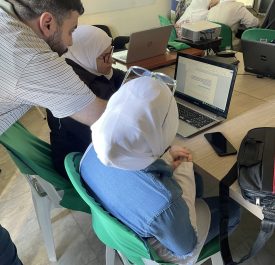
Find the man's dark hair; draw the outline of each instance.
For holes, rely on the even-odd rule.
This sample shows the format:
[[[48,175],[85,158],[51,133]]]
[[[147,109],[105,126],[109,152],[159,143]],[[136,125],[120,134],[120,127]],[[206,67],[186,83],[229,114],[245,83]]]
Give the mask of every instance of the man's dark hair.
[[[17,15],[24,21],[28,21],[39,17],[42,13],[47,12],[51,13],[55,18],[58,24],[61,25],[66,17],[70,15],[70,11],[77,11],[81,16],[84,12],[84,8],[80,0],[6,0],[12,4]]]

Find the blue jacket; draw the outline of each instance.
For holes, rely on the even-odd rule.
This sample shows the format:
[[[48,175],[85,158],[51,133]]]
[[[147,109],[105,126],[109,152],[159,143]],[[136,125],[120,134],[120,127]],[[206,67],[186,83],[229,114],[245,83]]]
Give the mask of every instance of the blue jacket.
[[[93,192],[94,198],[109,212],[137,233],[140,237],[147,238],[154,237],[177,257],[183,257],[191,252],[194,248],[197,242],[196,234],[190,222],[188,208],[185,202],[181,197],[182,191],[179,185],[172,177],[173,172],[171,167],[160,158],[144,170],[136,171],[130,171],[104,166],[97,157],[92,145],[91,144],[83,159],[80,167],[81,175]]]

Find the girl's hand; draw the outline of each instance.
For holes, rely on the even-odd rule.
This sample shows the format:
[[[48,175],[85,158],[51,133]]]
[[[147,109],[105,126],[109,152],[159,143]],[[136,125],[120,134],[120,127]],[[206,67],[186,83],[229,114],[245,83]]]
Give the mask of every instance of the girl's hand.
[[[169,152],[173,160],[172,163],[172,165],[174,169],[178,167],[182,162],[192,162],[192,156],[191,152],[187,148],[174,145],[175,146],[171,146],[171,149],[170,147]]]

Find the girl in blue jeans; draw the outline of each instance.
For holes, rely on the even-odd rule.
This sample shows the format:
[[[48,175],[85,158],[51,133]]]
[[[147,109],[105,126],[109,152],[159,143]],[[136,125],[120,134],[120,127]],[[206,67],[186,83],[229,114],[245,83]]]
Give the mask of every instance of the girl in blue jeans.
[[[168,86],[158,79],[143,76],[126,83],[111,97],[103,114],[91,127],[93,143],[88,148],[82,160],[80,167],[81,176],[90,189],[91,195],[110,213],[134,231],[156,250],[159,256],[165,261],[180,264],[194,264],[199,251],[198,246],[212,239],[219,234],[219,197],[204,198],[211,212],[211,223],[208,235],[199,242],[197,234],[197,226],[195,202],[196,198],[196,186],[193,168],[192,155],[189,150],[181,146],[171,145],[176,135],[178,124],[178,112],[176,103],[172,93]],[[229,227],[229,231],[233,230],[239,222],[239,207],[231,201]],[[201,184],[197,184],[200,189]]]

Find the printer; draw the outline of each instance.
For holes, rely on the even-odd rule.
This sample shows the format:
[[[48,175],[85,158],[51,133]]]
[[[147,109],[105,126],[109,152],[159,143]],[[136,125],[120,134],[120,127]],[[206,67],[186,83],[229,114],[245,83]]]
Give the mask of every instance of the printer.
[[[198,22],[184,23],[181,27],[182,33],[182,37],[193,42],[203,41],[216,39],[219,37],[221,30],[221,25],[212,22],[206,21],[196,21]]]

